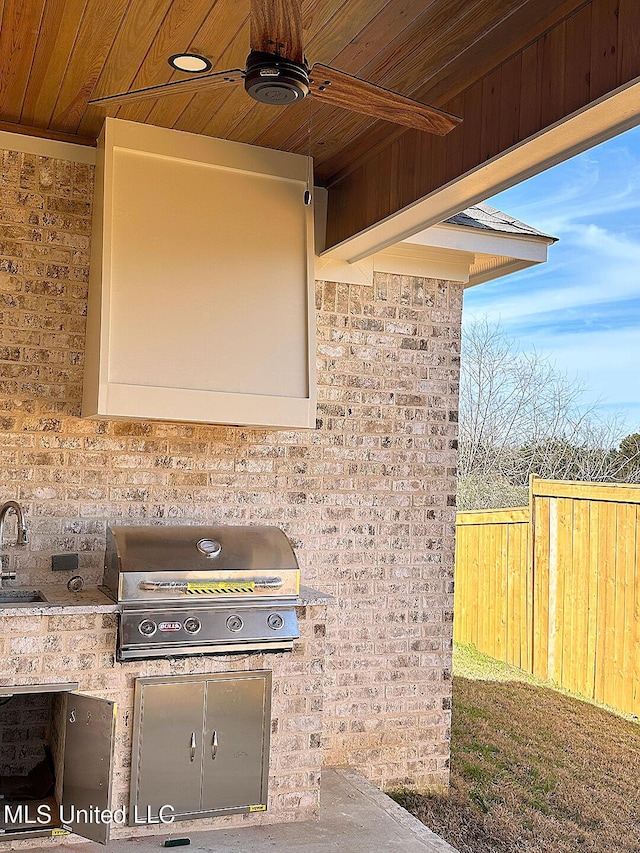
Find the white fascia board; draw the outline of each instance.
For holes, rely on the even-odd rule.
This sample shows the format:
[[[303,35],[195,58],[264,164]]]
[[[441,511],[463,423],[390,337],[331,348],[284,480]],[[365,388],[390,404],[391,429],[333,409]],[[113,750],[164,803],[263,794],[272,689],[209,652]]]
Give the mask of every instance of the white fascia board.
[[[400,243],[381,252],[361,259],[354,263],[317,253],[323,247],[326,227],[327,192],[324,188],[314,187],[315,238],[316,251],[315,264],[315,280],[362,285],[373,285],[374,271],[428,278],[440,278],[468,283],[469,270],[475,259],[474,250],[467,250],[463,239],[457,246],[433,245],[419,241]],[[463,227],[463,233],[471,230]]]
[[[96,148],[78,144],[5,131],[0,131],[0,149],[8,150],[56,159],[81,163],[95,166],[96,158]]]
[[[355,263],[321,255],[315,255],[315,279],[349,284],[372,285],[375,271],[426,278],[435,278],[461,282],[468,286],[481,283],[533,265],[546,262],[548,245],[554,242],[548,238],[534,235],[530,237],[498,232],[477,230],[472,227],[444,224],[424,230],[415,236]],[[480,257],[495,258],[495,265],[473,276],[472,269]],[[316,227],[321,237],[323,224],[322,217],[323,212],[322,197],[316,196]]]
[[[460,250],[479,254],[498,255],[541,263],[547,261],[547,247],[553,244],[553,239],[539,235],[530,235],[479,229],[469,226],[442,223],[431,227],[403,241],[401,245],[417,245]]]
[[[640,77],[630,82],[510,148],[406,207],[324,251],[321,256],[337,258],[353,263],[406,239],[542,171],[592,147],[640,123]]]

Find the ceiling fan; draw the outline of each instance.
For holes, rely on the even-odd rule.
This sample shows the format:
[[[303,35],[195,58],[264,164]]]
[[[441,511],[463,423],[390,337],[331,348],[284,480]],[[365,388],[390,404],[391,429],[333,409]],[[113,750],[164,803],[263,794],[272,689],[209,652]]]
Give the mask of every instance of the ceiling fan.
[[[243,81],[246,92],[258,102],[274,105],[287,105],[301,100],[309,95],[321,102],[437,135],[445,135],[461,122],[460,118],[325,65],[318,63],[309,68],[304,54],[301,0],[251,0],[250,25],[250,49],[245,68],[202,74],[196,78],[186,79],[93,99],[88,103],[102,106],[119,105],[149,99],[155,99],[164,94],[178,93],[185,94],[227,87]],[[210,67],[208,60],[204,59],[202,68]]]

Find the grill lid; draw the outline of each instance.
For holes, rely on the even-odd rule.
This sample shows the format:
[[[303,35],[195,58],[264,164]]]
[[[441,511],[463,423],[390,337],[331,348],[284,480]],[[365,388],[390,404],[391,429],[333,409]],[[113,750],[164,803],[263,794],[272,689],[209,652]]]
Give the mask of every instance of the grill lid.
[[[299,583],[298,564],[289,540],[279,528],[265,526],[117,526],[108,529],[105,565],[104,586],[116,601],[175,599],[187,596],[264,594],[296,595]]]

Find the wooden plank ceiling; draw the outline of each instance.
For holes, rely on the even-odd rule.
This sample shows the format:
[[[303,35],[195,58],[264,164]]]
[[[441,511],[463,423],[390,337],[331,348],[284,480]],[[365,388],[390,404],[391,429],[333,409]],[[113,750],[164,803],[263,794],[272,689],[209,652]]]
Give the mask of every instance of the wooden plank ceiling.
[[[244,67],[249,41],[249,0],[37,0],[3,0],[0,30],[0,120],[55,133],[78,135],[86,142],[96,139],[106,111],[86,106],[91,98],[189,77],[171,69],[166,60],[171,54],[188,50],[206,55],[217,69]],[[477,77],[479,54],[484,69],[494,61],[496,45],[508,51],[514,39],[527,40],[540,25],[539,8],[551,9],[559,4],[542,0],[303,0],[304,38],[308,60],[328,64],[398,91],[440,104]],[[193,95],[178,95],[110,110],[117,117],[306,154],[309,143],[309,120],[312,115],[311,142],[318,179],[326,181],[351,166],[341,153],[374,127],[377,141],[398,133],[394,125],[369,119],[338,108],[314,105],[312,98],[286,108],[254,103],[240,87]],[[533,14],[523,16],[516,27],[509,21],[522,7],[531,7]],[[489,50],[476,49],[484,39]]]
[[[206,55],[217,70],[244,66],[249,44],[249,0],[0,0],[0,128],[93,144],[100,130],[106,110],[87,105],[89,99],[188,77],[171,69],[166,60],[171,54],[188,51]],[[516,58],[502,89],[500,110],[518,112],[523,98],[541,98],[540,92],[520,84],[536,71],[540,56],[525,58],[526,49],[555,30],[562,21],[586,9],[580,22],[584,37],[592,37],[593,27],[610,28],[620,5],[640,7],[637,0],[302,0],[307,60],[328,64],[425,102],[459,113],[470,126],[480,122],[489,138],[484,147],[509,144],[509,128],[501,130],[494,102],[487,101],[486,88],[496,84],[504,64]],[[313,153],[317,181],[328,186],[349,187],[353,177],[378,159],[384,150],[406,160],[402,174],[408,189],[397,189],[398,200],[417,196],[416,165],[408,160],[415,135],[387,122],[379,121],[306,99],[297,105],[278,107],[256,103],[240,87],[193,95],[173,94],[151,101],[111,108],[110,114],[121,118],[300,153]],[[572,27],[570,37],[576,44],[549,42],[545,61],[559,68],[571,49],[579,59],[571,87],[584,86],[579,27]],[[461,159],[463,131],[459,127],[437,144],[446,157]],[[361,225],[349,221],[334,227],[336,240]],[[591,6],[607,7],[608,12],[592,26]],[[495,112],[479,115],[484,103]],[[603,46],[611,41],[605,28]]]

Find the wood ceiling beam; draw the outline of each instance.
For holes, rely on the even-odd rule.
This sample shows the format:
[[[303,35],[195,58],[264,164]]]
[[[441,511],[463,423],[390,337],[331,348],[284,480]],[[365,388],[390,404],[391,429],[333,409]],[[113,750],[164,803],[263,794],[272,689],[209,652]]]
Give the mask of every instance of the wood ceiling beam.
[[[524,167],[513,164],[502,173],[494,168],[488,181],[482,180],[482,165],[498,163],[505,154],[561,125],[573,114],[587,114],[591,106],[640,79],[640,4],[635,0],[591,0],[491,71],[442,107],[463,116],[465,122],[442,139],[412,131],[404,133],[330,188],[326,243],[333,254],[352,259],[363,254],[347,247],[356,235],[371,231],[380,223],[430,198],[432,214],[425,213],[426,218],[440,215],[437,193],[466,177],[473,176],[465,193],[457,195],[458,210],[488,195],[522,180]],[[621,124],[612,117],[610,135],[624,126],[640,123],[640,100]],[[580,141],[565,139],[566,150],[578,154]],[[437,219],[408,226],[416,232]],[[594,142],[586,131],[581,142],[586,147]],[[565,158],[556,150],[552,158],[556,163]],[[537,169],[530,162],[525,171],[533,175]],[[360,240],[360,246],[376,242]],[[552,164],[548,156],[544,168]]]

